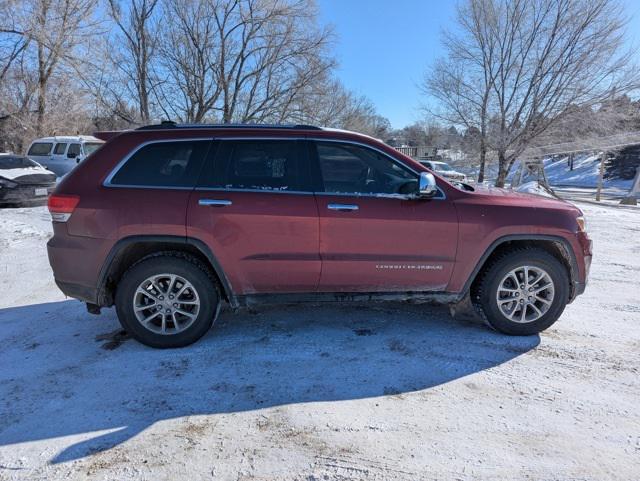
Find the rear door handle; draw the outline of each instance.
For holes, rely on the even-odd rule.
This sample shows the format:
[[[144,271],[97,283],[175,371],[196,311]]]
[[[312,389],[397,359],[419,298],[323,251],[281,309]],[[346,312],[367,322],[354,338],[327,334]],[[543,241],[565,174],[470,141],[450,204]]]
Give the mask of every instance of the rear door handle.
[[[223,199],[217,200],[219,199],[200,199],[198,203],[199,205],[203,206],[207,206],[222,207],[232,205],[232,201]]]
[[[358,205],[352,204],[341,204],[331,203],[327,205],[327,208],[331,210],[342,211],[355,211],[359,209]]]

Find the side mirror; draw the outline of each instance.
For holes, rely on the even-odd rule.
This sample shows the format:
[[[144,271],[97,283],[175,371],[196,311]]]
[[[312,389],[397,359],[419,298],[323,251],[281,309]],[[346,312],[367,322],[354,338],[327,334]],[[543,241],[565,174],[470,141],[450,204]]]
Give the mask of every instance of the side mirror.
[[[430,198],[437,194],[437,187],[436,183],[435,178],[432,173],[422,172],[420,174],[419,183],[418,196],[424,198]]]
[[[69,152],[71,153],[67,153],[67,158],[72,159],[74,159],[78,157],[78,154],[74,152]]]

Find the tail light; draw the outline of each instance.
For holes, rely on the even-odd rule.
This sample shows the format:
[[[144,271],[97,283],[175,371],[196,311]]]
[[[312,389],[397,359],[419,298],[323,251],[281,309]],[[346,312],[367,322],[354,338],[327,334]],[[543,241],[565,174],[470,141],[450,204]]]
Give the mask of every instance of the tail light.
[[[52,218],[52,221],[57,222],[66,222],[70,217],[80,200],[80,197],[76,195],[70,195],[52,194],[48,200],[48,208]]]

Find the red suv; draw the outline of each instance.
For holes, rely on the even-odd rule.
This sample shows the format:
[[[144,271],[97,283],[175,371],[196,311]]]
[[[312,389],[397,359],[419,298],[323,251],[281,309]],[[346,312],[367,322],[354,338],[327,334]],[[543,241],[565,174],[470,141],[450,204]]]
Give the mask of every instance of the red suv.
[[[99,313],[100,307],[115,305],[122,326],[142,343],[156,347],[177,347],[193,343],[209,330],[224,301],[234,308],[259,303],[359,300],[416,299],[458,303],[468,298],[491,326],[506,334],[527,335],[546,329],[558,319],[566,304],[584,291],[591,258],[591,246],[580,210],[564,201],[450,183],[429,171],[426,167],[379,141],[357,133],[306,126],[179,125],[167,122],[130,131],[99,133],[107,143],[64,178],[48,201],[55,232],[47,247],[57,285],[66,295],[85,301],[90,312]]]

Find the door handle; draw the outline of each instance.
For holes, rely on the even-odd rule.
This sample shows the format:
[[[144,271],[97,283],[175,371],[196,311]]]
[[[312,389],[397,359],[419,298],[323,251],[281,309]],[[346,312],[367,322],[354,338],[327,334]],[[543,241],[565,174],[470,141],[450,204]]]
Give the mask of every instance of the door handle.
[[[331,203],[327,205],[327,208],[331,210],[342,211],[355,211],[359,209],[358,205],[352,204],[341,204]]]
[[[232,201],[221,199],[223,200],[211,199],[199,199],[198,204],[202,206],[207,206],[222,207],[232,205]]]

